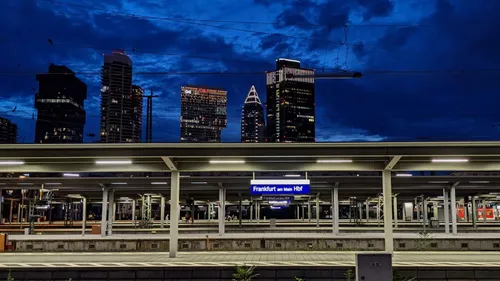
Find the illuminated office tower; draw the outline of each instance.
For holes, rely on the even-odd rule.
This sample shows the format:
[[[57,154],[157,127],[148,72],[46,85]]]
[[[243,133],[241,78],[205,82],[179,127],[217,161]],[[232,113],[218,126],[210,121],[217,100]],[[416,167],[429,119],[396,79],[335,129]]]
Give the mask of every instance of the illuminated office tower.
[[[300,61],[279,58],[276,62],[276,70],[267,72],[266,77],[267,98],[266,109],[267,113],[266,142],[315,142],[315,99],[314,69],[301,68]],[[289,77],[292,75],[302,75],[311,77]]]
[[[245,102],[242,108],[241,133],[241,142],[263,142],[264,140],[265,127],[264,120],[264,112],[262,104],[260,99],[254,86],[252,86],[245,100]]]
[[[143,91],[140,87],[132,85],[132,62],[129,56],[122,50],[115,50],[110,54],[104,55],[104,64],[101,70],[101,142],[107,143],[140,142],[142,125],[142,105]]]
[[[180,142],[221,142],[221,133],[227,124],[227,91],[221,89],[192,86],[183,86],[181,89],[181,120],[180,129],[181,127],[180,138]]]
[[[37,110],[37,117],[35,133],[35,143],[83,143],[84,126],[86,121],[86,113],[84,107],[84,102],[87,96],[87,86],[80,79],[76,77],[75,73],[65,66],[61,66],[50,64],[48,73],[35,75],[39,85],[39,90],[35,97],[35,107]]]
[[[0,144],[13,144],[17,143],[17,133],[18,129],[16,124],[13,123],[9,120],[5,118],[0,117]]]

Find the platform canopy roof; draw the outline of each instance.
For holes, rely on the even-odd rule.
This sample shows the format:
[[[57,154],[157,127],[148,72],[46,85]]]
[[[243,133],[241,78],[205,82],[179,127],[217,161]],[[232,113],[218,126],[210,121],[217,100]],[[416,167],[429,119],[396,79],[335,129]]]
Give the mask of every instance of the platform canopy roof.
[[[182,172],[223,172],[292,171],[381,171],[385,169],[396,171],[500,171],[500,142],[366,142],[364,143],[257,143],[253,144],[231,143],[208,144],[204,143],[175,143],[93,144],[30,144],[0,145],[0,173],[11,172],[164,172],[174,170]],[[108,161],[111,160],[121,161],[127,160],[132,163],[125,165],[113,164],[96,164],[96,161]],[[10,161],[23,161],[24,165],[8,165]],[[446,162],[432,162],[442,160]]]
[[[155,192],[168,196],[171,171],[181,171],[181,194],[201,198],[216,199],[218,187],[222,185],[227,188],[228,198],[248,195],[249,181],[254,177],[261,179],[282,178],[289,174],[303,178],[308,177],[311,181],[311,195],[321,194],[327,200],[332,186],[339,186],[341,196],[375,196],[381,192],[381,171],[390,170],[393,174],[393,191],[410,196],[425,194],[436,196],[442,193],[442,189],[457,184],[458,194],[469,195],[500,191],[500,142],[373,142],[369,143],[261,143],[251,144],[229,143],[206,144],[194,143],[80,144],[30,144],[0,145],[0,173],[4,175],[0,180],[0,188],[14,188],[21,189],[38,188],[43,184],[45,188],[56,188],[61,193],[83,192],[87,194],[94,192],[97,199],[103,186],[112,186],[124,196],[130,196],[145,192]],[[65,177],[64,173],[79,174],[79,178]],[[17,176],[28,172],[30,177],[21,179]]]

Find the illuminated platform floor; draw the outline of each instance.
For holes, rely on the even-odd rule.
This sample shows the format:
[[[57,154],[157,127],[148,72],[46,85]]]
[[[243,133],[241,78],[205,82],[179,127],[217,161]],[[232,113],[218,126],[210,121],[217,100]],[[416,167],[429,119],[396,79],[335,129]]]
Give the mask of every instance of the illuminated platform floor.
[[[143,252],[127,253],[123,252],[119,253],[7,253],[0,255],[0,267],[7,268],[43,268],[66,267],[184,267],[206,267],[233,266],[241,264],[271,267],[321,266],[330,267],[338,267],[355,266],[355,252],[306,252],[302,251],[290,252],[282,252],[274,251],[272,252],[199,252],[179,253],[177,258],[169,258],[167,253],[156,252],[156,253]],[[500,267],[500,252],[469,252],[465,253],[457,252],[398,252],[393,255],[393,266],[414,268],[419,267],[482,267],[487,268]]]

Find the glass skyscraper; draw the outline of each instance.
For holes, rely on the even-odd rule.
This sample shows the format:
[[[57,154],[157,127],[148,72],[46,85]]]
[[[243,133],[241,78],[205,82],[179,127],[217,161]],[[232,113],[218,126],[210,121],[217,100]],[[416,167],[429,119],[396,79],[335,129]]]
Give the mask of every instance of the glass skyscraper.
[[[12,144],[17,143],[17,129],[18,131],[17,125],[13,123],[9,120],[5,118],[0,117],[0,143],[3,144]]]
[[[111,54],[104,55],[104,64],[101,71],[101,142],[107,143],[140,142],[142,125],[142,104],[143,92],[140,87],[132,85],[132,62],[129,56],[120,50],[116,50]]]
[[[252,86],[245,100],[245,102],[242,108],[241,133],[241,142],[263,142],[264,140],[265,127],[264,112],[262,104],[257,92],[254,86]]]
[[[276,62],[276,70],[267,72],[266,77],[267,99],[266,107],[267,113],[266,142],[315,142],[315,98],[314,69],[301,68],[300,61],[280,58]],[[311,76],[309,77],[290,77],[290,75],[294,75]]]
[[[75,73],[65,66],[58,66],[51,63],[48,74],[37,74],[36,79],[39,83],[39,90],[35,97],[35,107],[38,111],[37,118],[35,136],[35,143],[83,143],[84,126],[86,121],[86,113],[84,107],[84,101],[87,96],[87,86],[79,79],[75,75]]]
[[[227,91],[221,89],[193,86],[183,86],[181,89],[181,120],[180,129],[181,127],[180,138],[180,142],[221,142],[221,132],[227,125]]]

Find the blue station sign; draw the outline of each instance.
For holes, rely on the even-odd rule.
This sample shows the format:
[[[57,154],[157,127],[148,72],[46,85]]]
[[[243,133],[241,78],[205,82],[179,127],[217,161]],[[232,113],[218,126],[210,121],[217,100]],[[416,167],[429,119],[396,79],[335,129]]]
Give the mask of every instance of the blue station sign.
[[[301,195],[310,193],[310,180],[251,180],[250,193],[253,195]]]

